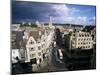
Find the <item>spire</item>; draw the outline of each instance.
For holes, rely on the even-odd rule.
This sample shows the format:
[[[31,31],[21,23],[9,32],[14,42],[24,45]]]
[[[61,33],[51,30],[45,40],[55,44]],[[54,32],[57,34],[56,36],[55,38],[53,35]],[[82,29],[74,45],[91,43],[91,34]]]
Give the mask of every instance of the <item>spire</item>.
[[[52,17],[50,15],[50,23],[52,23]]]
[[[85,28],[87,26],[85,25],[82,27]]]
[[[49,20],[49,26],[52,26],[52,17],[50,15]]]
[[[71,24],[70,23],[69,28],[71,28]]]

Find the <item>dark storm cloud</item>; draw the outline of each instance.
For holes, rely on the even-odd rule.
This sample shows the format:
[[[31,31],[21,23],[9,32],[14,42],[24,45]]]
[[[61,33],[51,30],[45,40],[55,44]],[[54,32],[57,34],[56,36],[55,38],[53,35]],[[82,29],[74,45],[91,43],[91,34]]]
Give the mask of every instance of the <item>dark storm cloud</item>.
[[[57,14],[53,13],[56,11],[52,9],[51,9],[50,5],[45,3],[39,3],[27,2],[23,2],[15,1],[13,2],[12,3],[12,20],[15,21],[19,21],[17,20],[22,21],[34,21],[38,20],[43,21],[48,21],[49,16],[57,16]]]
[[[95,12],[96,14],[95,10],[96,8],[95,6],[79,5],[62,4],[50,3],[34,2],[24,1],[12,1],[12,21],[13,23],[18,22],[36,22],[37,20],[41,22],[47,22],[45,23],[49,22],[49,17],[52,16],[52,19],[53,23],[67,23],[82,24],[92,24],[94,23],[95,25]]]

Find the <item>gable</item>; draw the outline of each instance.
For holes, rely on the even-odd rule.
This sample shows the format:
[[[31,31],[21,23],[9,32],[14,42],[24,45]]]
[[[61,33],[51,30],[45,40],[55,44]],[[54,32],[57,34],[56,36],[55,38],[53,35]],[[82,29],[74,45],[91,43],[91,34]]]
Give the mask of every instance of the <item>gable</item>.
[[[31,44],[29,45],[34,44],[37,42],[35,40],[31,35],[28,40],[27,44]]]

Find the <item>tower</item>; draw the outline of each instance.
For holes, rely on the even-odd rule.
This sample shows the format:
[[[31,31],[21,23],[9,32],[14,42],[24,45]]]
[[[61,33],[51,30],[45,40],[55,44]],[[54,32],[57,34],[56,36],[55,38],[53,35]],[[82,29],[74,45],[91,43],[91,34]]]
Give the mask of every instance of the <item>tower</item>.
[[[49,27],[52,27],[52,17],[50,15],[49,22]]]
[[[40,25],[39,21],[36,21],[36,24],[39,28]]]

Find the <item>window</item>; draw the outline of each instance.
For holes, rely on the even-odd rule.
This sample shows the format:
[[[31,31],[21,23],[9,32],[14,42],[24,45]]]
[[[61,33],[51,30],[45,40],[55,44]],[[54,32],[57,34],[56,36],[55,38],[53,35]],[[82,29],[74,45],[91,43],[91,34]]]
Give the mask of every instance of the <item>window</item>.
[[[85,42],[82,44],[85,45]]]
[[[31,48],[31,50],[34,50],[34,48]]]
[[[80,48],[79,46],[78,48]]]
[[[32,57],[32,55],[30,53],[30,57]]]
[[[73,44],[75,44],[73,40],[72,43]]]
[[[84,48],[86,48],[85,45]]]
[[[32,54],[32,57],[35,57],[35,54]]]
[[[81,34],[79,34],[79,37],[81,37]]]
[[[85,46],[82,47],[85,48]]]
[[[39,50],[42,48],[39,46],[38,49]]]
[[[45,40],[44,41],[45,43]]]
[[[41,52],[39,52],[38,55],[41,56]]]
[[[82,33],[82,37],[84,37],[84,35]]]
[[[35,57],[35,54],[30,54],[31,59],[33,57]]]
[[[30,60],[32,64],[36,64],[37,62],[36,63],[36,58]]]
[[[72,39],[75,40],[75,38]]]
[[[15,54],[15,51],[13,51],[13,54]]]
[[[44,47],[42,44],[42,49]]]
[[[85,34],[85,37],[87,37],[87,34]]]
[[[29,48],[30,51],[34,51],[34,48]]]
[[[75,34],[72,35],[75,36]]]
[[[34,43],[31,39],[30,44],[34,44]]]
[[[88,39],[91,40],[91,38]]]
[[[41,62],[41,59],[38,60]]]
[[[89,34],[86,35],[89,37]]]

